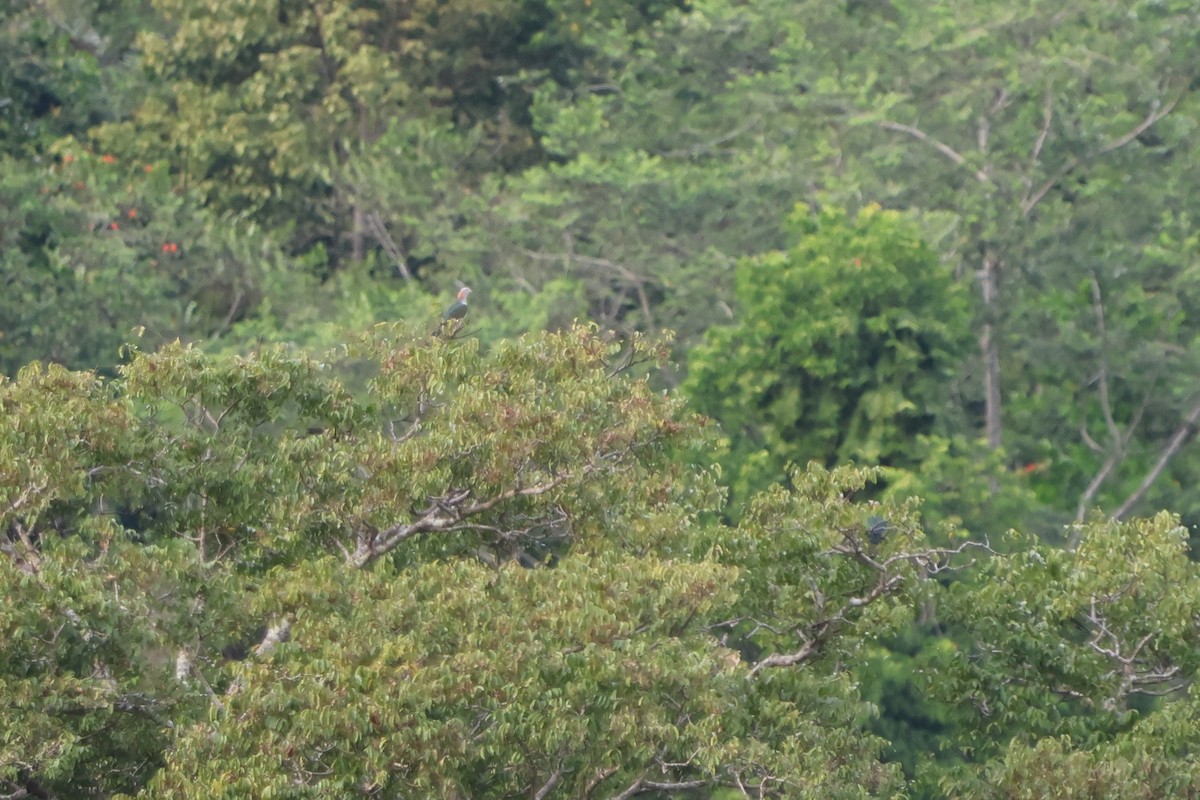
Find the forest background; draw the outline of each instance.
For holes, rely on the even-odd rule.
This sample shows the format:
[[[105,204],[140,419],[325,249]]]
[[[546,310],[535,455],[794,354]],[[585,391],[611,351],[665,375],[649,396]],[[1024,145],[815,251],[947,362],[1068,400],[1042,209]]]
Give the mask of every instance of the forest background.
[[[1200,245],[1190,215],[1199,184],[1200,4],[1174,0],[1029,2],[537,0],[0,0],[0,409],[0,797],[1199,797],[1200,576],[1194,566],[1200,409]],[[474,288],[466,326],[435,336],[440,312],[463,283]]]

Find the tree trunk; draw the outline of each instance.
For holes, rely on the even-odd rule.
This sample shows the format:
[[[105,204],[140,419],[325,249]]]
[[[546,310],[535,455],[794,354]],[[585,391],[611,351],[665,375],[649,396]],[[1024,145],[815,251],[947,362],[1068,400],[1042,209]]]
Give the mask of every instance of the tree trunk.
[[[365,257],[365,247],[364,236],[365,224],[363,208],[360,202],[357,198],[354,202],[351,236],[351,260],[356,263],[361,262]]]
[[[365,258],[366,250],[365,236],[366,232],[366,215],[361,198],[356,196],[353,201],[352,226],[350,234],[351,244],[351,260],[355,263],[359,263]],[[358,110],[358,124],[359,146],[364,149],[371,140],[368,109],[360,104]]]
[[[978,273],[983,302],[983,323],[979,338],[980,350],[984,371],[985,430],[989,448],[996,449],[1000,448],[1002,430],[1001,421],[1000,362],[995,330],[997,281],[999,261],[991,252],[985,254],[982,267]]]

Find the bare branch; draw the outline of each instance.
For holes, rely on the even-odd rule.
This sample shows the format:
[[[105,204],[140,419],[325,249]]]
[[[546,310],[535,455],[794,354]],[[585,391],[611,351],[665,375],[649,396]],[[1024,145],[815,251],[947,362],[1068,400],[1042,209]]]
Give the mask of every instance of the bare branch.
[[[890,121],[884,121],[879,124],[884,129],[907,134],[933,147],[957,165],[969,168],[966,158],[953,148],[928,134],[920,129],[901,123]],[[973,172],[973,175],[977,181],[984,183],[993,183],[987,173],[981,169]]]
[[[514,488],[496,495],[489,499],[466,504],[471,490],[463,490],[449,497],[437,499],[413,521],[392,526],[380,532],[360,533],[358,544],[350,559],[352,565],[358,568],[365,567],[406,540],[419,534],[452,530],[468,517],[487,511],[503,503],[519,497],[534,497],[546,494],[571,480],[586,477],[599,469],[599,462],[615,453],[600,455],[596,460],[576,472],[566,471],[547,480],[527,486]]]
[[[220,326],[210,335],[210,341],[214,342],[227,331],[232,324],[238,311],[240,309],[246,294],[244,290],[239,289],[236,294],[224,319]]]
[[[1121,435],[1113,416],[1109,395],[1108,378],[1109,380],[1107,333],[1101,288],[1094,272],[1090,276],[1094,312],[1101,343],[1101,359],[1099,381],[1099,389],[1102,412],[1111,438],[1118,452],[1121,448]]]
[[[1143,120],[1121,136],[1081,158],[1071,158],[1056,174],[1046,181],[1034,192],[1022,201],[1022,214],[1027,217],[1049,191],[1059,184],[1063,179],[1081,165],[1096,159],[1127,145],[1159,121],[1171,113],[1186,93],[1181,91],[1164,105],[1158,100],[1153,101],[1149,112]]]
[[[269,628],[263,638],[254,649],[253,654],[256,658],[266,656],[280,644],[290,640],[293,618],[289,616]],[[241,691],[244,685],[244,673],[233,681],[226,691],[226,695],[233,695]],[[223,711],[223,707],[205,680],[204,682],[218,709]],[[198,669],[195,673],[203,682],[203,677]]]
[[[1102,412],[1109,434],[1110,447],[1108,456],[1101,468],[1093,478],[1081,496],[1077,505],[1076,521],[1082,521],[1089,505],[1103,483],[1122,458],[1126,440],[1116,423],[1112,411],[1109,388],[1108,342],[1102,293],[1094,271],[1090,277],[1094,312],[1100,343],[1100,371],[1097,377],[1099,400]],[[1069,543],[1069,548],[1074,550],[1083,529],[1079,528]]]
[[[636,780],[620,794],[613,796],[613,800],[625,800],[643,792],[660,791],[683,791],[701,788],[710,784],[711,781],[702,779],[698,780],[671,782],[650,781],[643,777]]]
[[[640,791],[683,791],[701,788],[710,784],[711,781],[700,779],[695,780],[670,782],[651,781],[647,780],[643,782],[642,787]]]
[[[1091,503],[1099,489],[1115,467],[1120,459],[1120,453],[1119,449],[1114,449],[1107,457],[1080,497],[1077,505],[1076,522],[1082,522]],[[1082,528],[1077,528],[1072,534],[1067,546],[1067,550],[1073,550],[1077,547],[1082,536]]]
[[[17,511],[26,504],[32,495],[41,493],[49,486],[49,479],[47,478],[38,484],[32,484],[28,486],[15,498],[10,503],[8,507],[4,512],[5,515]]]
[[[639,778],[632,783],[632,784],[619,794],[613,796],[612,800],[627,800],[639,792],[644,781],[644,778]]]
[[[569,264],[574,263],[591,267],[596,267],[615,272],[625,279],[637,292],[642,312],[645,317],[647,329],[653,331],[656,327],[648,296],[645,291],[645,285],[654,279],[637,274],[627,266],[609,259],[582,255],[574,252],[571,242],[567,242],[568,252],[557,254],[525,249],[521,250],[525,256],[534,260]]]
[[[817,651],[818,643],[817,639],[810,639],[798,650],[788,654],[776,653],[762,659],[751,668],[746,676],[748,680],[753,678],[762,670],[769,667],[794,666],[812,657]]]
[[[663,151],[657,154],[663,158],[695,158],[714,151],[722,145],[726,144],[753,129],[759,127],[761,120],[757,115],[749,118],[742,124],[730,131],[706,142],[698,142],[687,148]],[[681,133],[695,135],[696,131],[686,130]]]
[[[1086,422],[1080,422],[1079,431],[1081,438],[1087,447],[1094,452],[1100,453],[1104,452],[1104,448],[1091,436],[1086,426]]]
[[[386,254],[399,270],[402,277],[408,280],[412,280],[412,275],[407,266],[407,257],[403,251],[390,234],[379,213],[374,211],[366,213],[364,217],[368,227]]]
[[[584,789],[583,798],[590,798],[593,791],[599,784],[619,771],[617,767],[609,767],[598,770],[594,776],[590,779]]]
[[[1157,376],[1155,376],[1144,393],[1142,400],[1129,423],[1123,436],[1122,448],[1126,447],[1139,427],[1148,406],[1155,394],[1155,389],[1157,385]],[[1115,454],[1110,454],[1093,481],[1098,486],[1112,468],[1116,466],[1118,460]],[[1094,441],[1088,433],[1085,426],[1081,423],[1080,430],[1081,436],[1086,445],[1095,452],[1104,452],[1104,448]],[[1082,521],[1085,503],[1091,500],[1087,492],[1092,492],[1092,485],[1090,484],[1081,501],[1077,515],[1077,521]],[[1068,549],[1072,550],[1077,547],[1083,532],[1081,528],[1077,528],[1068,544]]]
[[[1053,102],[1051,93],[1047,91],[1044,97],[1043,112],[1043,124],[1036,139],[1030,155],[1030,160],[1035,163],[1039,158],[1049,133],[1053,117]]]
[[[1177,694],[1188,686],[1190,682],[1183,680],[1171,682],[1164,687],[1152,689],[1142,687],[1134,690],[1136,694],[1148,697],[1163,697]]]
[[[219,714],[224,714],[227,708],[204,675],[202,670],[196,669],[194,674],[201,684]]]
[[[397,420],[389,419],[385,425],[387,435],[394,445],[400,445],[414,437],[420,432],[422,423],[430,408],[431,403],[427,394],[427,383],[423,383],[417,399],[417,407],[415,412],[408,416]],[[396,433],[396,422],[406,423],[407,427],[401,435]]]
[[[1164,664],[1152,655],[1148,659],[1142,654],[1157,635],[1155,631],[1148,632],[1130,646],[1116,633],[1110,629],[1098,602],[1105,603],[1115,602],[1122,592],[1115,596],[1092,596],[1086,619],[1093,631],[1087,645],[1096,653],[1116,663],[1116,670],[1108,675],[1121,674],[1121,682],[1119,692],[1107,701],[1112,707],[1129,693],[1157,696],[1177,691],[1186,685],[1186,681],[1171,681],[1182,672],[1178,665]]]
[[[988,446],[993,449],[999,449],[1002,439],[1002,403],[999,350],[994,330],[993,311],[997,293],[997,274],[1002,265],[1001,260],[993,253],[989,252],[984,255],[983,262],[977,274],[985,313],[978,339],[984,371],[985,413],[985,428]]]
[[[786,667],[798,665],[818,655],[826,641],[850,620],[852,614],[898,589],[912,573],[893,571],[895,566],[905,563],[912,564],[921,576],[927,577],[946,570],[952,556],[961,554],[974,547],[995,553],[987,542],[967,541],[954,548],[933,548],[918,552],[902,552],[878,561],[862,549],[858,541],[848,533],[842,532],[846,542],[825,552],[853,558],[877,573],[873,585],[864,593],[847,597],[838,611],[797,629],[797,633],[808,632],[799,648],[791,652],[770,654],[759,661],[745,675],[748,681],[768,667]],[[759,626],[770,629],[766,624],[759,622]]]
[[[20,520],[11,521],[10,533],[6,536],[0,536],[0,551],[12,558],[18,567],[28,574],[37,575],[40,571],[40,558],[39,551],[31,536],[29,528]],[[11,537],[15,532],[16,536],[15,542]]]
[[[1148,490],[1187,440],[1194,432],[1197,421],[1200,420],[1200,400],[1198,400],[1189,411],[1185,419],[1161,453],[1158,460],[1144,478],[1136,490],[1128,496],[1116,511],[1112,515],[1114,519],[1120,519],[1130,512],[1143,498]]]
[[[560,765],[540,789],[534,795],[532,800],[544,800],[560,781],[563,776],[563,767]]]

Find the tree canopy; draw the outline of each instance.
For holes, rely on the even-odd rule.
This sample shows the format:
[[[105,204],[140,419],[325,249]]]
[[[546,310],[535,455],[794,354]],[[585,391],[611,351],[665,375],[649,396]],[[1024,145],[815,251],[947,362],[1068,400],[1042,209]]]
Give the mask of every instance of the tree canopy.
[[[891,797],[905,786],[899,767],[879,760],[885,742],[863,727],[877,712],[858,690],[866,656],[936,600],[943,619],[970,634],[965,647],[943,648],[930,697],[952,709],[973,767],[944,775],[943,784],[974,792],[1002,770],[1023,781],[1031,763],[1084,762],[1118,751],[1117,771],[1167,756],[1146,729],[1168,724],[1191,701],[1182,695],[1151,715],[1144,698],[1181,690],[1196,669],[1193,602],[1200,586],[1177,520],[1088,524],[1074,553],[1029,540],[1003,557],[986,541],[933,547],[922,530],[917,504],[853,500],[880,477],[870,470],[811,466],[751,500],[736,526],[720,521],[723,502],[712,472],[686,457],[713,435],[679,398],[657,392],[631,368],[666,355],[663,343],[608,341],[587,327],[500,343],[491,348],[384,325],[335,351],[310,355],[282,345],[215,359],[182,344],[135,356],[116,379],[31,365],[2,387],[6,606],[2,657],[7,705],[1,778],[10,793],[172,796],[404,797],[414,792],[467,797],[581,796],[738,789],[756,796]],[[942,582],[974,563],[984,579]],[[1161,786],[1189,786],[1186,775],[1164,769]],[[1041,736],[1030,751],[1012,731]]]
[[[1174,0],[1030,2],[628,0],[308,0],[0,1],[0,636],[0,797],[299,797],[1187,797],[1199,794],[1194,759],[1196,640],[1197,308],[1194,7]],[[462,325],[436,336],[438,316],[462,286],[474,291]]]
[[[843,211],[827,208],[815,218],[802,206],[792,217],[797,242],[788,250],[751,257],[739,265],[734,285],[740,313],[736,325],[714,325],[690,355],[686,389],[697,409],[721,421],[733,443],[727,469],[736,471],[729,481],[744,493],[782,480],[787,463],[815,459],[825,464],[866,463],[912,470],[920,464],[919,439],[947,429],[937,423],[951,409],[947,379],[965,347],[969,331],[965,296],[948,271],[899,214],[868,206],[851,222]]]

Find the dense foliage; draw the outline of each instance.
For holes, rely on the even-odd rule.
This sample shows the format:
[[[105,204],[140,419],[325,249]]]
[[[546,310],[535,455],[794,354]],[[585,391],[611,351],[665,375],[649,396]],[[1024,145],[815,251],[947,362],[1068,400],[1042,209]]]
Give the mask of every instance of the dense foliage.
[[[1194,698],[1200,590],[1192,555],[1197,506],[1198,240],[1189,209],[1196,205],[1196,7],[1181,0],[1001,2],[645,0],[243,0],[0,1],[0,586],[0,797],[891,797],[1184,797],[1200,795]],[[464,324],[433,332],[457,285],[475,288]]]
[[[878,760],[886,743],[863,728],[877,712],[859,692],[862,664],[933,602],[959,635],[938,645],[923,686],[952,713],[961,761],[939,779],[945,789],[986,795],[999,773],[1024,782],[1031,765],[1099,758],[1132,781],[1140,763],[1168,757],[1154,731],[1191,707],[1184,695],[1142,720],[1152,696],[1180,693],[1195,672],[1200,583],[1183,531],[1167,514],[1145,523],[1087,525],[1074,553],[1033,541],[1009,542],[1009,557],[980,542],[934,547],[925,539],[915,505],[853,501],[879,474],[813,466],[752,500],[736,526],[720,522],[721,498],[712,474],[682,456],[712,439],[701,419],[627,370],[666,353],[662,344],[609,342],[586,327],[503,342],[489,349],[388,325],[319,358],[276,344],[244,357],[211,358],[183,344],[135,357],[116,380],[33,365],[2,387],[4,574],[9,597],[2,619],[6,708],[0,776],[9,794],[340,797],[589,795],[736,788],[758,796],[819,797],[892,796],[905,784],[897,767]],[[1162,786],[1190,786],[1190,775],[1163,765]],[[982,577],[944,583],[973,562]]]
[[[814,218],[804,208],[793,215],[798,243],[786,251],[757,255],[739,264],[734,291],[742,312],[736,326],[713,326],[691,354],[686,389],[696,408],[721,420],[733,442],[726,469],[731,484],[743,493],[783,480],[786,463],[814,459],[826,464],[865,463],[908,469],[920,466],[922,440],[947,427],[939,422],[949,407],[945,384],[967,338],[967,309],[962,290],[911,227],[895,213],[868,206],[852,224],[841,211],[826,210]]]

